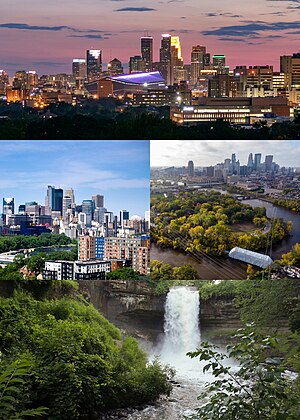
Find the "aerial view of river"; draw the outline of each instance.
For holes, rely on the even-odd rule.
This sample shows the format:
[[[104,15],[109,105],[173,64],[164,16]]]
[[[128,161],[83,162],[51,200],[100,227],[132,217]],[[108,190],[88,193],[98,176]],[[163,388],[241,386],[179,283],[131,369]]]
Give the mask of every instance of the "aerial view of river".
[[[186,264],[192,265],[197,271],[201,279],[211,280],[218,279],[245,279],[247,265],[241,262],[227,258],[205,257],[198,260],[191,255],[168,248],[163,248],[159,247],[155,244],[151,244],[151,260],[159,260],[174,266],[180,266]],[[241,201],[253,207],[266,207],[266,213],[268,218],[282,218],[285,222],[292,221],[293,225],[293,229],[290,236],[284,239],[277,244],[273,244],[270,256],[274,259],[279,259],[283,253],[288,252],[296,242],[300,243],[300,214],[284,208],[275,206],[271,203],[258,199],[251,199]]]

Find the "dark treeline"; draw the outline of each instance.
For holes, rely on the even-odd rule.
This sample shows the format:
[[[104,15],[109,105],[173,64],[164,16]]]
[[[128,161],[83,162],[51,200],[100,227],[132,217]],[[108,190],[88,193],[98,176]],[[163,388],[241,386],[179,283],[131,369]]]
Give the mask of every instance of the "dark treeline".
[[[0,116],[8,117],[8,119],[0,119],[0,139],[232,139],[295,139],[300,138],[300,118],[298,117],[292,122],[276,123],[271,127],[267,127],[263,124],[259,124],[253,129],[240,128],[231,126],[228,122],[221,121],[203,123],[189,127],[176,125],[168,117],[168,107],[161,107],[164,109],[140,107],[126,109],[121,113],[103,106],[85,105],[82,109],[65,104],[49,106],[49,111],[53,114],[52,118],[41,118],[37,111],[28,108],[22,109],[15,104],[10,106],[0,106]]]

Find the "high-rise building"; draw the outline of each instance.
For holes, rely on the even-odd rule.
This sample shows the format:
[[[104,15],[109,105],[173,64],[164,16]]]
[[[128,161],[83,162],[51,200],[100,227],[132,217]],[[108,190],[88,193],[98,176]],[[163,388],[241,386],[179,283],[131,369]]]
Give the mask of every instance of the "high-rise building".
[[[48,186],[47,191],[47,193],[45,201],[45,211],[47,215],[51,215],[53,211],[54,212],[59,212],[61,216],[62,215],[63,205],[63,190],[61,189],[57,189],[53,186]]]
[[[9,217],[14,214],[14,198],[3,198],[3,220],[4,224],[7,224],[8,222]]]
[[[120,213],[120,224],[122,228],[124,225],[124,221],[129,220],[129,211],[127,210],[121,210]]]
[[[92,260],[96,258],[96,237],[94,236],[85,235],[79,237],[79,259],[81,262],[86,261]]]
[[[253,155],[251,152],[248,157],[247,167],[248,169],[248,173],[251,173],[253,171],[254,167]]]
[[[87,74],[87,71],[86,60],[81,58],[74,58],[72,64],[72,73],[75,80],[76,85],[78,88],[82,87]]]
[[[260,170],[261,162],[261,153],[256,153],[254,156],[254,167],[255,171],[259,171]]]
[[[6,92],[6,87],[9,83],[9,76],[7,72],[3,70],[0,70],[0,95],[4,95]]]
[[[167,85],[169,85],[173,84],[173,78],[171,50],[171,35],[167,34],[163,34],[162,36],[160,52],[160,70],[162,74],[162,75],[166,81]]]
[[[268,173],[269,172],[272,170],[273,156],[274,155],[266,155],[265,160],[265,169]]]
[[[26,88],[30,90],[31,90],[37,87],[38,83],[38,76],[36,71],[32,70],[26,73]]]
[[[130,57],[129,65],[129,69],[130,73],[135,73],[144,72],[145,70],[145,63],[142,57],[142,56],[137,55],[135,56]]]
[[[196,84],[200,75],[200,70],[203,70],[205,65],[204,62],[204,56],[206,52],[206,48],[205,46],[195,45],[197,46],[192,46],[191,57],[191,82],[194,86]]]
[[[85,223],[87,227],[91,226],[91,223],[93,219],[94,205],[94,204],[93,200],[83,200],[82,205],[82,214],[83,212],[86,216],[86,218]]]
[[[92,198],[94,204],[94,208],[103,208],[104,206],[104,196],[102,195],[96,194],[98,195],[93,195]]]
[[[108,72],[109,76],[113,76],[123,74],[123,69],[121,61],[116,58],[115,58],[109,62],[107,66],[108,68]]]
[[[86,58],[87,78],[89,82],[92,82],[100,79],[102,74],[102,51],[97,49],[90,49],[92,50],[87,50],[86,54],[87,54]]]
[[[190,177],[194,177],[194,165],[193,161],[190,160],[188,163],[188,176]]]
[[[143,36],[145,37],[141,37],[141,55],[143,60],[145,64],[145,70],[146,72],[150,72],[152,71],[153,57],[153,38],[149,36]]]
[[[171,36],[171,64],[173,77],[172,84],[175,83],[180,83],[180,81],[186,80],[186,72],[184,71],[182,54],[181,53],[181,47],[180,40],[179,36]]]
[[[287,74],[288,78],[287,83],[288,81],[288,88],[290,89],[295,88],[299,89],[300,87],[300,53],[296,53],[290,56],[281,56],[280,59],[280,71]]]
[[[226,59],[225,55],[214,55],[213,58],[213,68],[216,69],[218,74],[225,74],[226,60]]]

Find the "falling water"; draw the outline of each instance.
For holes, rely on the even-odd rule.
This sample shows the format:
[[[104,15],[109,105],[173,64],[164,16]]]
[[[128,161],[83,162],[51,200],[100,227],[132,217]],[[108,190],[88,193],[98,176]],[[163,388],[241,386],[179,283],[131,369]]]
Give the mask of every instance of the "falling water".
[[[178,374],[183,376],[198,375],[195,369],[196,365],[199,373],[199,362],[188,357],[186,353],[190,351],[195,351],[201,342],[199,324],[199,314],[200,306],[199,293],[195,288],[180,286],[171,288],[166,299],[165,309],[164,338],[159,353],[160,358],[162,362],[167,363],[175,367]]]

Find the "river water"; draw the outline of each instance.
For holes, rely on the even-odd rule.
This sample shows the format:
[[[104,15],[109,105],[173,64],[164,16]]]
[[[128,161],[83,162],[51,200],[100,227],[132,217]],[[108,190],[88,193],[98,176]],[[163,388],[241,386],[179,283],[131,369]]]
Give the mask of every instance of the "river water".
[[[160,248],[155,244],[151,244],[151,260],[159,260],[174,266],[178,266],[186,264],[192,265],[197,271],[201,279],[209,280],[220,279],[245,279],[247,265],[241,262],[227,258],[216,258],[204,257],[199,260],[190,255],[168,248]],[[267,217],[273,217],[282,218],[285,222],[292,221],[293,225],[293,229],[290,236],[284,239],[272,247],[271,257],[274,259],[279,259],[283,253],[287,253],[296,242],[300,243],[300,214],[284,208],[274,206],[273,204],[259,199],[253,199],[249,200],[243,200],[243,203],[256,207],[265,207],[266,211]]]

